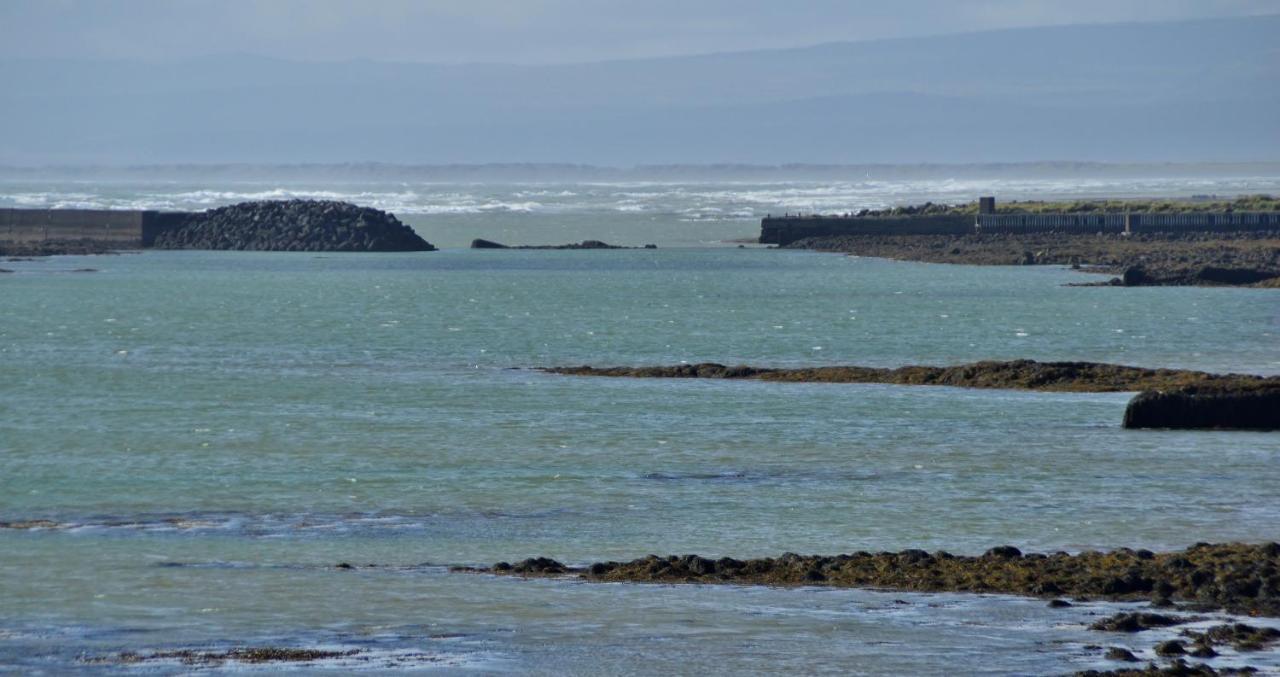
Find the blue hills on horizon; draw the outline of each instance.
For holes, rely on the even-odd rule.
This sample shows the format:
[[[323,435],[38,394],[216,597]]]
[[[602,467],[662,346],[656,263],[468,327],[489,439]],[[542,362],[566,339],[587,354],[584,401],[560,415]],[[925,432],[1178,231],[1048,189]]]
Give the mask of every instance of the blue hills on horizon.
[[[704,163],[972,163],[1062,160],[1101,162],[1240,162],[1280,160],[1280,44],[1280,15],[1180,22],[1067,26],[821,45],[801,48],[546,66],[489,64],[449,65],[356,61],[321,64],[237,55],[161,63],[57,59],[0,61],[0,105],[7,111],[0,129],[0,164],[381,162],[422,164],[528,162],[612,165]]]

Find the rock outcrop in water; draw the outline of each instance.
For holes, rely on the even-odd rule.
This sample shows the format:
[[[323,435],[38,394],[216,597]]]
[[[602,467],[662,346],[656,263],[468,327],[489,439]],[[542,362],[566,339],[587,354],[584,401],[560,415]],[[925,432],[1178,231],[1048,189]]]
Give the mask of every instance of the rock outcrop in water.
[[[247,202],[188,215],[179,223],[157,234],[153,246],[162,249],[308,251],[382,252],[435,251],[434,247],[391,214],[380,210],[337,201],[288,200]]]
[[[475,249],[513,249],[536,250],[568,250],[591,249],[634,249],[638,248],[609,244],[599,240],[585,240],[579,243],[574,243],[559,245],[523,245],[511,246],[489,240],[477,238],[472,241],[470,248]],[[641,248],[648,249],[657,249],[656,245],[649,244]]]
[[[1070,392],[1112,392],[1143,391],[1128,404],[1122,425],[1127,428],[1226,429],[1280,430],[1280,378],[1240,374],[1221,375],[1198,371],[1173,369],[1154,369],[1090,362],[1039,362],[1032,360],[988,361],[946,367],[930,366],[907,366],[893,369],[852,366],[800,368],[765,368],[707,363],[643,367],[552,367],[542,371],[563,375],[609,377],[731,379],[788,382],[850,383],[875,383]]]
[[[1208,385],[1200,387],[1187,387],[1171,391],[1150,390],[1140,393],[1127,406],[1123,421],[1124,428],[1280,430],[1280,384],[1260,384],[1254,387],[1221,388]]]
[[[856,383],[883,383],[905,385],[936,385],[958,387],[1016,389],[1065,392],[1116,392],[1183,388],[1189,386],[1211,384],[1222,390],[1236,387],[1251,388],[1271,384],[1280,389],[1280,379],[1238,374],[1220,375],[1197,371],[1173,369],[1155,369],[1091,362],[1040,362],[1033,360],[987,361],[945,367],[933,366],[908,366],[890,369],[856,366],[838,366],[803,368],[766,368],[708,363],[645,367],[557,367],[545,369],[548,373],[581,376],[736,379],[791,382]]]
[[[533,558],[515,563],[500,562],[487,569],[457,569],[527,577],[573,575],[594,581],[669,583],[718,583],[787,586],[820,585],[840,587],[867,587],[909,591],[1006,593],[1047,597],[1064,595],[1096,597],[1115,600],[1181,600],[1240,613],[1280,616],[1280,544],[1234,544],[1198,544],[1182,551],[1160,553],[1127,549],[1105,552],[1026,554],[1012,546],[995,547],[978,557],[912,549],[899,552],[859,553],[830,556],[786,554],[779,557],[741,560],[728,557],[706,558],[695,555],[660,557],[652,555],[627,562],[600,562],[584,567],[572,567],[547,558]]]

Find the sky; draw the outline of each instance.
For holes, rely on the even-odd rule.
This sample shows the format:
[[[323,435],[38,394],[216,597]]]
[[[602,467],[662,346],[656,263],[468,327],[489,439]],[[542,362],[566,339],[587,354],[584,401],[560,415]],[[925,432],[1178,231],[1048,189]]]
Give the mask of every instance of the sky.
[[[0,0],[0,58],[60,58],[168,60],[225,54],[250,54],[305,61],[371,60],[448,63],[491,62],[530,64],[566,63],[803,46],[829,42],[945,34],[1005,28],[1071,24],[1175,20],[1280,13],[1280,0],[821,0],[5,0]]]

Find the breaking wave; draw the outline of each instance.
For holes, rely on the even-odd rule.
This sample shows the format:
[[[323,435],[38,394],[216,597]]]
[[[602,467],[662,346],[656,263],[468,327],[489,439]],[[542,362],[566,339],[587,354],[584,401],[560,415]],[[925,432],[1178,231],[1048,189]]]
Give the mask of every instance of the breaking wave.
[[[11,182],[0,183],[0,206],[107,209],[200,210],[253,200],[318,199],[347,201],[405,215],[566,214],[631,214],[668,217],[688,221],[731,221],[756,219],[775,212],[838,213],[928,201],[948,203],[968,202],[980,194],[996,194],[1004,199],[1229,195],[1280,191],[1280,177],[1248,177],[1244,178],[1050,179],[953,179],[757,182],[506,184],[379,183],[302,186],[284,186],[265,183],[239,183],[218,185],[69,183],[56,188]]]

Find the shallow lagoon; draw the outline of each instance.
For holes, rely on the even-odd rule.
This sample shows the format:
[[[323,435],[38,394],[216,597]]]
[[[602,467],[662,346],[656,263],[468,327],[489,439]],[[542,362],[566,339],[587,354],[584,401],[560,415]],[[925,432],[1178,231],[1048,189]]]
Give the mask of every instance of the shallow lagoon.
[[[1062,269],[937,266],[794,252],[720,248],[569,252],[469,251],[380,255],[172,252],[5,263],[16,272],[0,280],[0,520],[50,520],[51,528],[0,532],[0,664],[100,670],[75,657],[135,649],[270,644],[375,647],[382,661],[334,667],[582,672],[692,669],[1053,672],[1098,664],[1082,644],[1120,641],[1083,630],[1092,607],[1050,612],[1040,601],[978,596],[906,596],[854,591],[614,586],[448,574],[443,567],[543,554],[573,562],[686,552],[737,556],[918,547],[972,553],[1005,542],[1028,550],[1184,546],[1199,540],[1280,540],[1280,437],[1263,433],[1122,431],[1123,394],[1055,394],[889,386],[582,379],[546,375],[521,368],[557,364],[643,364],[709,361],[763,365],[952,363],[987,358],[1073,359],[1261,373],[1280,373],[1280,298],[1265,289],[1068,288],[1083,275]],[[345,572],[330,568],[341,561],[403,565],[395,571]]]

